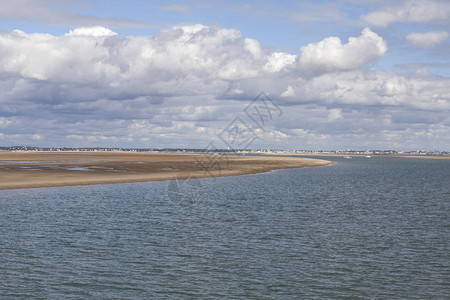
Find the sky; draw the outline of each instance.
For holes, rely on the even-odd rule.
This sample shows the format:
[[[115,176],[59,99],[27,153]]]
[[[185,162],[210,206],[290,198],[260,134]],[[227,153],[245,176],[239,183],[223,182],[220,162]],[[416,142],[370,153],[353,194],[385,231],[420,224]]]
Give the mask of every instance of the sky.
[[[383,0],[261,1],[156,1],[134,0],[127,1],[41,0],[0,0],[0,146],[21,145],[63,147],[192,148],[214,147],[219,148],[338,150],[354,149],[431,150],[450,151],[450,0],[387,1]]]

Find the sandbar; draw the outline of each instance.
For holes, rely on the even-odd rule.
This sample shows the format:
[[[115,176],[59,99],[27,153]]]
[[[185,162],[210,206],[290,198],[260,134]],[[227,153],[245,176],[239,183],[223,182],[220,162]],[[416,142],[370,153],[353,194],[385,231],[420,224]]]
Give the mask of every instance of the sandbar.
[[[334,162],[324,160],[299,157],[281,157],[198,154],[138,152],[121,152],[65,151],[61,152],[27,151],[0,152],[0,190],[10,189],[69,186],[137,182],[157,181],[181,179],[232,176],[267,172],[272,170],[319,166],[325,166]]]

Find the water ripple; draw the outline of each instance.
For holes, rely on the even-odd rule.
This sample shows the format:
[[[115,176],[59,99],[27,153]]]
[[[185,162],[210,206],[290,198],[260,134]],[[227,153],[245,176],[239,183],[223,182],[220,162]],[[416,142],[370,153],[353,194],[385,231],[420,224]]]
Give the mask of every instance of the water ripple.
[[[196,203],[174,205],[167,197],[167,182],[160,182],[0,191],[0,298],[34,298],[38,299],[83,298],[252,298],[365,299],[369,298],[392,299],[442,299],[450,297],[449,226],[450,165],[448,161],[384,158],[339,160],[331,167],[286,170],[257,175],[201,180],[203,193]]]

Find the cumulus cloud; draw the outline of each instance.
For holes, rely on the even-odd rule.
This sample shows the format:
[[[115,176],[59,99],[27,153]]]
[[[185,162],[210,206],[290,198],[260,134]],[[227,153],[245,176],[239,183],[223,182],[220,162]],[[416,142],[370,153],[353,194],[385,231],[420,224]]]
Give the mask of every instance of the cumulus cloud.
[[[86,99],[111,98],[133,98],[151,95],[175,95],[198,94],[214,92],[237,81],[274,76],[278,73],[288,74],[294,72],[307,76],[337,71],[355,69],[381,57],[386,51],[386,42],[370,29],[364,29],[359,37],[350,37],[348,43],[343,45],[339,38],[331,37],[302,48],[299,56],[283,52],[269,51],[260,45],[258,41],[248,38],[242,39],[239,31],[218,26],[206,26],[199,24],[193,24],[174,27],[163,31],[159,35],[144,37],[121,37],[109,29],[102,27],[87,27],[77,28],[62,36],[55,36],[47,34],[28,34],[18,30],[0,33],[0,73],[18,76],[22,79],[19,85],[16,81],[13,94],[25,94],[36,83],[31,80],[40,80],[41,97],[54,99],[66,94],[68,98]]]
[[[244,43],[244,48],[249,52],[256,58],[261,58],[263,54],[262,50],[258,41],[253,39],[247,38],[245,38]]]
[[[400,6],[388,6],[376,11],[371,12],[366,15],[362,16],[363,20],[371,25],[384,27],[396,22],[407,23],[418,23],[441,22],[447,22],[450,18],[450,3],[445,1],[431,1],[420,0],[418,1],[406,1]]]
[[[262,91],[266,91],[284,110],[283,118],[275,121],[273,131],[263,135],[283,147],[300,147],[304,145],[329,148],[331,139],[338,137],[349,143],[356,140],[352,122],[356,122],[360,131],[370,132],[380,129],[390,134],[394,131],[399,141],[410,134],[405,128],[414,126],[417,132],[430,132],[444,143],[449,139],[450,81],[444,77],[434,77],[429,74],[398,74],[393,72],[371,71],[361,67],[382,57],[386,50],[386,41],[369,29],[364,29],[359,37],[350,37],[346,44],[333,37],[303,47],[298,55],[274,51],[261,45],[257,40],[242,37],[238,30],[198,24],[178,26],[165,30],[153,36],[121,36],[109,29],[101,27],[73,29],[65,35],[29,34],[18,30],[0,32],[0,140],[5,144],[54,144],[72,146],[136,146],[147,147],[172,146],[205,146],[242,111],[249,102]],[[418,112],[433,112],[434,123],[415,123],[404,125],[404,117],[399,116],[398,107],[415,115],[424,115]],[[300,145],[294,145],[295,137],[303,139]],[[263,142],[255,142],[254,146],[264,146]]]
[[[329,37],[317,43],[313,43],[301,48],[301,53],[299,57],[299,65],[300,69],[308,74],[316,75],[318,74],[336,71],[355,69],[362,66],[366,63],[379,59],[386,53],[387,49],[386,42],[378,35],[366,27],[359,37],[350,37],[347,44],[342,44],[340,38],[336,37]]]
[[[68,34],[65,35],[72,36],[81,36],[85,35],[86,36],[102,37],[114,36],[118,34],[107,28],[99,26],[94,26],[96,27],[80,27],[73,30],[70,30]]]
[[[436,46],[443,43],[448,40],[449,36],[448,32],[442,31],[438,32],[434,32],[416,33],[411,33],[406,36],[407,41],[414,45],[414,46],[422,48],[428,48]]]
[[[278,72],[289,66],[293,64],[297,58],[297,56],[295,55],[290,54],[282,52],[273,52],[267,57],[267,61],[264,66],[263,69],[270,72]]]
[[[325,104],[336,104],[356,106],[398,106],[407,109],[421,109],[431,111],[448,111],[450,108],[450,87],[446,87],[450,82],[448,78],[435,77],[429,76],[424,77],[416,74],[404,75],[386,71],[368,71],[356,70],[344,72],[325,74],[302,82],[300,87],[296,87],[296,93],[299,98]]]
[[[289,85],[286,90],[283,93],[282,92],[280,96],[283,97],[295,97],[295,91],[293,87]]]
[[[103,45],[106,41],[104,35],[99,35],[99,28],[93,28],[87,35],[86,29],[80,29],[84,34],[79,35],[79,31],[75,30],[69,35],[58,37],[46,34],[27,34],[21,31],[16,30],[12,32],[0,35],[0,59],[2,64],[0,71],[21,76],[24,79],[30,79],[45,80],[51,82],[56,82],[79,83],[97,80],[101,82],[117,75],[119,71],[118,66],[113,63],[109,60],[108,49],[98,44],[99,41]]]

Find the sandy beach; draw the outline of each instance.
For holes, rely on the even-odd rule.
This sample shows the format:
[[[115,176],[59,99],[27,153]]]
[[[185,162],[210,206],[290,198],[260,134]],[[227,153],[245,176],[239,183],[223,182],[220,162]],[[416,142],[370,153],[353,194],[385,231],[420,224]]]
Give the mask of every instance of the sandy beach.
[[[331,164],[330,161],[306,158],[292,157],[233,156],[193,154],[158,153],[106,152],[0,152],[0,189],[11,189],[101,184],[135,182],[156,181],[178,179],[230,176],[259,173],[280,169],[320,166]]]

